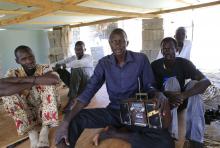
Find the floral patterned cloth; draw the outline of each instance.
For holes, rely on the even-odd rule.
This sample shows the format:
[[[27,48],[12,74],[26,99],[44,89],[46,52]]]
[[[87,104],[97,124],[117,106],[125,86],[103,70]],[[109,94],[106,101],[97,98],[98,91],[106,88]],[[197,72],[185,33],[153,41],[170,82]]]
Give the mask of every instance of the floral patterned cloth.
[[[57,126],[58,124],[58,118],[57,99],[58,95],[56,93],[56,87],[51,85],[35,85],[29,90],[25,90],[18,94],[15,94],[10,96],[6,96],[2,97],[4,107],[6,111],[14,120],[16,125],[17,131],[19,135],[23,135],[24,134],[33,128],[40,123],[42,123],[42,125],[47,125],[51,127]],[[6,77],[27,77],[27,76],[23,68],[21,67],[22,68],[12,69],[7,72]],[[33,76],[39,76],[44,74],[47,72],[51,71],[51,68],[47,65],[37,65],[36,71]]]

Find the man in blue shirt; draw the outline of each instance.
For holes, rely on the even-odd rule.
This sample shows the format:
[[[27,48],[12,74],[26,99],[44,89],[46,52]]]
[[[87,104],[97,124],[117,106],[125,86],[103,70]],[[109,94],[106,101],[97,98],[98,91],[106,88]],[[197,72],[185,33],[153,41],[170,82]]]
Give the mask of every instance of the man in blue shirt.
[[[130,51],[126,50],[128,43],[127,36],[124,30],[117,28],[110,33],[109,43],[111,47],[113,54],[107,56],[101,59],[95,69],[94,73],[88,83],[85,89],[81,95],[77,99],[72,111],[66,116],[56,132],[56,143],[60,148],[60,143],[63,143],[71,147],[75,147],[76,142],[82,132],[86,128],[102,128],[110,125],[116,127],[120,127],[125,126],[120,123],[120,105],[119,105],[122,100],[134,97],[138,90],[138,78],[142,84],[143,91],[154,95],[155,90],[153,86],[155,82],[152,69],[147,57],[141,53],[137,53]],[[164,147],[170,148],[172,144],[171,138],[167,130],[158,130],[146,128],[141,128],[140,126],[139,131],[142,131],[142,134],[146,134],[153,133],[153,135],[150,135],[151,139],[149,139],[149,135],[145,137],[150,141],[149,146],[157,146],[159,143],[165,145]],[[110,103],[106,108],[82,109],[87,105],[88,105],[95,93],[100,89],[104,82],[106,83],[107,91],[109,95]],[[145,139],[137,139],[136,137],[136,144],[141,142],[137,142],[137,140],[145,142]],[[132,147],[140,147],[132,143],[131,143]],[[154,140],[151,136],[155,137]]]

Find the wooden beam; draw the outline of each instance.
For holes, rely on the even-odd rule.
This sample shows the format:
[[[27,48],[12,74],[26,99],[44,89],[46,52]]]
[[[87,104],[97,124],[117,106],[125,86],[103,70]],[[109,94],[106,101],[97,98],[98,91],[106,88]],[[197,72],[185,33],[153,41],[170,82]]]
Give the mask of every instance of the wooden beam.
[[[74,25],[70,25],[71,28],[81,27],[84,26],[88,26],[93,25],[106,23],[119,21],[122,20],[132,19],[135,17],[121,17],[119,18],[113,18],[101,20],[87,23],[82,23]]]
[[[52,13],[45,15],[48,16],[85,16],[85,15],[84,13],[74,12],[55,12],[57,13]],[[4,10],[0,9],[0,14],[8,14],[10,15],[17,14],[17,15],[20,14],[18,15],[30,13],[30,11],[13,10]],[[93,14],[86,14],[86,16],[96,16]]]
[[[217,1],[206,3],[195,5],[194,5],[183,7],[172,9],[162,10],[149,13],[146,14],[161,14],[174,12],[188,10],[192,9],[196,9],[206,7],[218,5],[220,5],[220,0]]]
[[[54,6],[56,7],[56,5],[57,7],[56,2],[52,2],[51,0],[51,2],[47,0],[0,0],[0,1],[14,3],[20,5],[29,6],[42,7],[46,7],[50,8],[51,6],[55,7]]]
[[[66,1],[72,3],[71,5],[68,5],[56,2],[51,2],[47,0],[0,0],[0,1],[4,1],[15,2],[13,3],[29,6],[34,6],[46,8],[56,8],[57,10],[70,11],[83,13],[90,14],[103,15],[112,16],[129,17],[142,17],[149,18],[156,17],[156,15],[139,13],[128,12],[111,10],[102,9],[96,8],[92,8],[81,6],[76,6],[75,3],[79,3],[79,1],[82,2],[86,0],[75,0],[74,2]]]
[[[16,24],[30,20],[41,16],[45,15],[54,11],[54,8],[50,8],[52,9],[40,9],[27,14],[22,15],[15,18],[5,19],[0,21],[0,26],[4,26],[9,25]]]
[[[156,14],[158,15],[164,13],[169,13],[178,11],[182,11],[191,9],[195,9],[205,7],[213,6],[215,5],[219,5],[220,3],[220,1],[216,1],[214,2],[206,3],[202,4],[189,6],[180,8],[165,10],[158,11],[154,12],[146,13],[144,14]],[[114,18],[108,19],[97,21],[92,22],[88,23],[83,23],[75,25],[71,25],[72,28],[84,26],[86,26],[98,24],[107,23],[113,21],[111,22],[115,21],[114,22],[116,21],[129,19],[136,18],[134,17],[123,17],[119,18]]]
[[[74,17],[78,16],[76,17],[81,16],[98,16],[94,14],[86,14],[78,12],[74,12],[64,11],[59,11],[51,14],[46,15],[48,16],[52,15],[53,17],[53,15],[58,16],[76,16]]]
[[[63,0],[63,2],[61,3],[68,4],[66,3],[71,4],[75,4],[76,5],[90,0]]]
[[[89,0],[66,0],[63,2],[55,2],[47,0],[0,0],[1,3],[1,1],[4,2],[9,2],[21,5],[27,6],[31,6],[45,8],[60,7],[65,6],[63,5],[70,4],[74,5],[84,2]]]
[[[62,11],[64,12],[59,12],[47,14],[46,16],[85,16],[85,15],[84,13],[74,12],[66,12]],[[0,14],[7,14],[11,15],[15,14],[19,15],[18,14],[22,15],[20,14],[26,14],[31,12],[29,11],[14,10],[6,10],[0,9]],[[85,14],[88,16],[96,16],[93,14]]]
[[[0,14],[25,14],[29,13],[29,11],[25,11],[11,10],[4,10],[0,9]]]
[[[8,1],[17,3],[27,5],[32,4],[30,5],[34,4],[34,6],[46,7],[47,8],[37,10],[17,17],[15,18],[5,19],[0,21],[0,26],[3,26],[15,24],[27,21],[41,16],[46,15],[50,13],[54,12],[60,9],[64,4],[59,4],[54,2],[50,2],[47,0],[15,0],[6,0]],[[4,0],[0,0],[1,1],[6,1]],[[51,5],[49,8],[50,3]],[[78,2],[77,0],[75,1]],[[70,2],[73,3],[75,2]]]
[[[73,4],[71,5],[67,5],[63,3],[53,2],[46,0],[0,0],[1,1],[13,2],[19,4],[30,6],[34,6],[45,7],[45,9],[41,9],[27,14],[25,14],[16,18],[12,19],[1,20],[0,22],[0,26],[8,25],[11,24],[20,23],[38,17],[54,12],[58,10],[68,11],[84,13],[91,14],[105,15],[112,16],[120,16],[120,18],[105,19],[105,20],[98,21],[87,23],[78,24],[79,27],[80,26],[91,25],[95,24],[99,24],[112,21],[116,21],[121,20],[138,17],[146,18],[146,17],[150,18],[155,17],[159,14],[167,13],[186,10],[199,8],[211,6],[218,5],[220,4],[220,1],[217,1],[213,2],[194,5],[178,8],[165,10],[157,11],[149,13],[143,13],[145,14],[140,13],[136,13],[119,11],[110,10],[94,8],[90,8],[81,6],[77,6]],[[77,2],[81,2],[84,1],[77,0]],[[69,0],[65,2],[73,2]],[[74,26],[72,27],[77,26],[77,25],[72,25]],[[73,3],[76,2],[75,0]]]

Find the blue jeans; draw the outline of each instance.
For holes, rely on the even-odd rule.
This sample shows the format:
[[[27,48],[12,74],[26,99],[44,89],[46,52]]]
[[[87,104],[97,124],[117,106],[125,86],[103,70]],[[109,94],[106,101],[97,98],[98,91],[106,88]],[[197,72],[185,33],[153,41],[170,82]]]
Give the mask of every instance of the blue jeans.
[[[69,127],[69,136],[70,146],[71,148],[75,147],[77,140],[85,128],[103,128],[110,125],[117,128],[125,126],[120,123],[120,111],[115,109],[113,109],[106,107],[108,108],[106,108],[84,109],[75,116],[72,120]],[[128,142],[131,144],[132,148],[174,148],[174,143],[167,129],[160,130],[156,129],[150,129],[146,127],[136,127],[132,126],[134,127],[129,127],[133,131],[127,136],[128,138]]]
[[[202,97],[201,97],[200,94],[196,95],[195,95],[188,98],[188,101],[186,109],[186,134],[185,136],[187,140],[190,140],[198,142],[203,143],[204,139],[205,122],[204,115],[204,109]],[[171,110],[172,119],[172,123],[170,128],[170,132],[172,137],[178,139],[178,125],[177,108],[175,108]],[[179,83],[177,79],[173,77],[171,78],[169,78],[164,84],[164,90],[167,91],[181,91]],[[198,82],[194,80],[189,82],[188,82],[186,86],[186,90],[187,90],[193,87],[193,86]]]

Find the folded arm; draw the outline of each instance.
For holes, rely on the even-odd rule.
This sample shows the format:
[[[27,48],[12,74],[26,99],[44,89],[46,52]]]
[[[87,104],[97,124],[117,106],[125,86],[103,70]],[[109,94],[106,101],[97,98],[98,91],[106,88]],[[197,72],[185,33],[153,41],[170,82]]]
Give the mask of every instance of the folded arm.
[[[79,60],[73,60],[65,64],[66,67],[68,68],[72,68],[87,67],[93,67],[93,60],[91,56],[86,56],[81,59]]]
[[[192,80],[196,80],[198,82],[193,86],[192,87],[192,88],[186,90],[182,93],[181,94],[183,98],[183,99],[199,94],[203,93],[208,87],[211,83],[205,76],[202,72],[197,69],[196,68],[193,64],[192,62],[188,61],[188,66],[186,66],[188,70],[187,76],[188,74]]]
[[[206,78],[202,78],[204,79],[199,80],[191,89],[187,90],[181,94],[185,97],[183,98],[187,98],[191,96],[203,93],[208,87],[210,84],[211,86],[211,82]]]
[[[31,83],[25,83],[21,84],[11,83],[5,82],[1,82],[1,79],[0,81],[0,97],[5,96],[7,96],[15,94],[21,92],[22,90],[29,89],[33,86]]]
[[[203,93],[211,83],[207,78],[204,77],[200,79],[197,79],[198,82],[191,88],[187,90],[186,90],[183,92],[170,92],[168,91],[163,93],[169,98],[170,105],[173,107],[178,106],[183,103],[184,100],[192,96]]]
[[[54,85],[58,83],[59,83],[59,77],[51,72],[49,72],[44,75],[40,76],[20,77],[12,77],[0,79],[0,96],[6,96],[15,94],[21,92],[22,90],[29,89],[33,86],[36,85]]]

